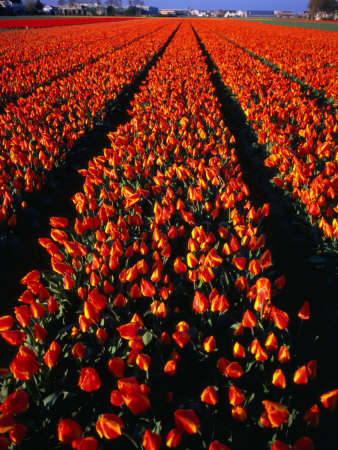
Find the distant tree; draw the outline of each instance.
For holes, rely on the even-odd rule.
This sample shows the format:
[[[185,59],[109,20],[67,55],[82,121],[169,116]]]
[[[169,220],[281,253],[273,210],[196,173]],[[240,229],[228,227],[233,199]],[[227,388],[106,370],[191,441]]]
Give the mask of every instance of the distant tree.
[[[36,11],[40,13],[41,12],[43,11],[43,7],[46,6],[39,0],[37,0],[36,3]]]
[[[28,14],[34,14],[41,13],[43,9],[44,5],[40,0],[25,0],[24,3],[25,9],[27,10]]]
[[[136,15],[138,11],[140,11],[138,7],[140,7],[144,5],[144,1],[142,0],[128,0],[128,7],[127,9],[132,11],[132,15]]]
[[[57,6],[63,6],[67,3],[66,2],[65,0],[58,0],[57,4],[59,5]]]
[[[327,12],[333,11],[338,9],[338,4],[337,0],[309,0],[308,7],[310,14],[311,18],[313,18],[314,14],[320,11],[329,11]]]

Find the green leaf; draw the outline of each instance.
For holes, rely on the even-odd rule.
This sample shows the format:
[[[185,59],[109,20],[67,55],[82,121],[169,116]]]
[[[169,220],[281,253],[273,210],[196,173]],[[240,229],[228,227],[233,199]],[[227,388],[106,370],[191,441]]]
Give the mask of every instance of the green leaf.
[[[142,335],[143,341],[145,346],[149,344],[153,338],[153,336],[151,332],[147,331],[143,334],[143,337]]]

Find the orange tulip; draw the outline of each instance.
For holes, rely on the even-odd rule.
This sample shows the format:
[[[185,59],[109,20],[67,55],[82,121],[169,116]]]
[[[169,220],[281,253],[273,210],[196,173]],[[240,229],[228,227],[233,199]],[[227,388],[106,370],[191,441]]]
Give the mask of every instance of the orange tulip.
[[[200,426],[199,420],[196,414],[193,410],[189,409],[177,409],[174,414],[175,419],[175,423],[178,429],[189,434],[193,434],[196,433]]]
[[[96,423],[96,430],[101,438],[112,439],[118,438],[122,433],[122,429],[124,425],[120,417],[114,414],[102,414]]]
[[[328,392],[324,394],[320,397],[321,402],[325,408],[326,408],[332,411],[336,408],[338,401],[338,389],[334,389],[334,390]]]
[[[242,391],[235,386],[234,385],[230,387],[229,392],[229,400],[231,405],[234,406],[240,405],[245,399],[245,397]]]
[[[253,328],[257,323],[257,319],[255,315],[249,310],[247,309],[244,314],[242,320],[242,325],[245,327],[249,328]]]
[[[245,351],[243,346],[237,342],[234,345],[233,349],[233,353],[234,357],[239,358],[245,358]]]
[[[262,402],[265,408],[265,411],[267,414],[268,419],[272,427],[278,427],[284,423],[287,422],[289,415],[290,414],[286,406],[279,403],[274,402],[272,401],[266,400]]]
[[[278,346],[277,339],[274,333],[272,332],[271,331],[268,335],[264,345],[269,351],[273,351],[277,350]]]
[[[206,311],[209,305],[209,301],[205,295],[197,291],[196,291],[194,296],[193,303],[193,310],[197,313],[202,313]]]
[[[203,342],[203,347],[205,351],[209,353],[213,351],[216,347],[216,345],[215,338],[212,336],[208,336]]]
[[[214,405],[218,403],[218,395],[216,390],[214,386],[208,386],[208,387],[204,389],[201,395],[201,400],[205,403],[212,405]]]
[[[278,353],[278,360],[282,363],[287,363],[291,360],[289,351],[287,347],[285,346],[281,346]]]
[[[240,378],[243,374],[244,373],[242,368],[240,364],[237,362],[233,362],[229,364],[225,367],[224,374],[227,377],[236,378]]]
[[[285,376],[281,369],[277,369],[274,373],[273,375],[272,382],[273,385],[282,389],[284,389],[286,386],[286,381]]]
[[[140,414],[145,411],[150,407],[150,402],[148,397],[140,390],[134,392],[122,394],[124,402],[134,415],[136,415]]]
[[[305,365],[304,365],[295,371],[293,379],[296,384],[307,384],[308,382],[308,376],[307,369]]]
[[[238,406],[233,407],[231,412],[234,419],[241,422],[245,421],[247,418],[247,411],[245,407],[240,405]]]

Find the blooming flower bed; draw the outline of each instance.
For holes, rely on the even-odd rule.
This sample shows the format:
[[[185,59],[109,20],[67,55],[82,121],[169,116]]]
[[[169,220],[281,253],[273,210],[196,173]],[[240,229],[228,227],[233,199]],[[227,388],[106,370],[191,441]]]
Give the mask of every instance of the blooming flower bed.
[[[68,17],[66,18],[54,18],[32,19],[28,18],[14,19],[8,19],[0,20],[0,28],[4,29],[19,28],[40,28],[61,26],[65,26],[86,24],[102,22],[114,22],[119,21],[130,20],[130,18],[116,17],[74,17]]]
[[[337,207],[337,147],[335,137],[337,130],[337,111],[332,105],[322,104],[303,92],[300,84],[287,78],[282,73],[277,73],[270,67],[215,32],[211,32],[204,22],[195,22],[196,29],[217,67],[225,85],[236,97],[258,139],[258,143],[264,145],[268,153],[265,163],[268,167],[274,168],[276,177],[272,177],[275,185],[287,192],[303,206],[311,223],[322,229],[324,235],[335,240],[338,236]]]
[[[140,31],[137,27],[131,30],[127,38],[122,37],[118,45],[130,43],[114,51],[109,51],[97,60],[87,64],[81,69],[43,88],[39,88],[28,97],[18,99],[16,103],[8,104],[4,113],[0,115],[0,140],[2,147],[0,151],[0,195],[1,201],[0,222],[7,221],[9,225],[16,225],[16,210],[20,205],[22,193],[40,189],[45,177],[45,173],[62,162],[77,139],[96,124],[101,122],[105,115],[104,111],[107,101],[113,101],[121,91],[131,84],[139,73],[168,40],[176,25],[167,21],[147,23]]]
[[[291,317],[277,304],[286,279],[274,271],[273,258],[261,230],[261,223],[269,213],[269,205],[253,206],[236,154],[236,143],[222,115],[202,52],[189,22],[184,21],[134,99],[129,122],[108,135],[112,145],[80,171],[84,177],[83,189],[73,197],[77,218],[52,217],[50,238],[41,238],[40,243],[50,255],[52,271],[43,273],[33,270],[21,280],[24,290],[13,313],[0,318],[1,338],[19,349],[7,368],[1,369],[2,397],[0,424],[0,449],[11,446],[57,448],[63,445],[81,450],[118,447],[154,450],[167,447],[217,450],[251,448],[292,449],[310,449],[319,444],[317,430],[337,404],[338,390],[331,386],[317,395],[316,383],[317,361],[311,357],[311,347],[301,339],[302,322],[312,319],[307,299],[297,315]]]

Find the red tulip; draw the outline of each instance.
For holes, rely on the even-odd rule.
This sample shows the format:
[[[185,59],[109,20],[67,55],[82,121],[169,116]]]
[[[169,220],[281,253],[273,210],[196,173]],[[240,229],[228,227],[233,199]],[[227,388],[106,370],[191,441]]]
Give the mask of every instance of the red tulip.
[[[175,375],[175,374],[177,370],[177,362],[173,360],[168,360],[166,364],[165,363],[164,371],[167,375],[171,376]]]
[[[90,367],[85,367],[81,369],[81,371],[80,376],[78,382],[78,386],[83,390],[87,392],[91,392],[97,390],[101,387],[101,381],[99,376],[97,372],[94,368]]]
[[[98,446],[98,442],[96,438],[89,436],[85,437],[81,437],[76,439],[71,443],[72,447],[73,448],[77,450],[97,450]]]
[[[13,429],[9,432],[9,436],[11,441],[14,445],[19,445],[23,440],[24,439],[28,429],[25,425],[20,424],[16,424]]]
[[[306,301],[300,310],[298,314],[298,318],[299,316],[302,320],[306,320],[309,319],[310,313],[309,303],[307,302]]]
[[[72,349],[72,353],[74,357],[81,360],[84,356],[86,352],[86,348],[81,342],[77,342],[73,347]]]
[[[314,445],[311,439],[305,436],[300,438],[294,443],[293,448],[295,450],[314,450]]]
[[[0,434],[4,434],[13,429],[16,423],[14,417],[10,414],[4,414],[0,415]]]
[[[277,327],[278,328],[282,330],[286,328],[287,328],[289,322],[289,318],[286,312],[283,311],[273,306],[272,308],[271,315],[274,322]]]
[[[147,371],[149,368],[151,361],[151,359],[149,355],[139,353],[136,359],[136,363],[139,368],[145,371]]]
[[[10,331],[6,331],[0,332],[1,335],[4,340],[11,345],[15,346],[20,345],[26,340],[27,336],[23,331],[17,330],[8,330]]]
[[[170,430],[167,436],[166,443],[167,447],[171,448],[175,448],[179,445],[180,445],[182,437],[182,433],[179,429],[175,428],[171,430]]]
[[[305,412],[303,416],[303,420],[308,423],[311,424],[312,427],[318,427],[319,423],[319,409],[317,404],[315,404]]]
[[[271,450],[292,450],[292,447],[289,445],[283,442],[278,440],[274,440],[271,447]]]
[[[127,324],[121,325],[120,327],[116,328],[122,338],[129,340],[136,336],[139,328],[135,323],[129,323]]]
[[[208,450],[230,450],[230,447],[226,446],[228,445],[223,444],[220,442],[216,440],[215,440],[210,443]]]
[[[14,323],[14,319],[12,316],[8,315],[6,316],[4,316],[0,317],[0,332],[6,331],[11,329],[13,327]]]
[[[147,450],[159,450],[161,446],[161,436],[149,430],[146,430],[143,436],[142,443],[143,447]]]
[[[75,420],[71,419],[63,419],[58,423],[57,432],[59,441],[63,443],[64,444],[68,444],[72,442],[74,440],[80,437],[82,433],[82,429],[81,427]]]
[[[124,376],[125,366],[126,368],[125,362],[119,357],[113,357],[115,358],[111,358],[108,362],[108,366],[109,370],[116,378],[120,378]]]
[[[29,405],[29,401],[28,394],[23,390],[19,389],[8,396],[0,406],[0,411],[4,414],[15,414],[23,412],[27,410]]]

